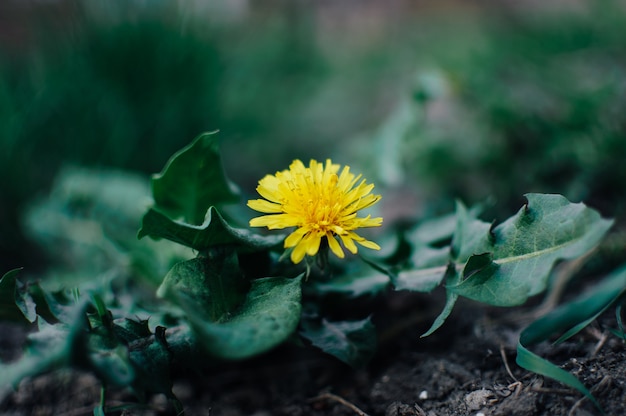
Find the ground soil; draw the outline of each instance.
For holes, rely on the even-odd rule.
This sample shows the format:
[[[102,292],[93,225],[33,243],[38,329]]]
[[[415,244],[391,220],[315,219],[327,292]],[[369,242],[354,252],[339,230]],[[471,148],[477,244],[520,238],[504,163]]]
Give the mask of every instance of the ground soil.
[[[380,330],[380,346],[378,354],[365,368],[353,369],[311,348],[283,346],[261,357],[239,363],[226,363],[196,371],[174,369],[174,391],[185,407],[185,414],[210,416],[329,415],[433,416],[476,415],[510,416],[523,415],[601,415],[600,411],[578,392],[554,381],[528,372],[515,365],[515,348],[519,333],[536,307],[531,306],[508,309],[486,307],[462,300],[442,329],[427,338],[420,338],[442,306],[440,296],[395,293],[385,298],[374,318]],[[613,327],[615,318],[609,313],[572,339],[558,346],[547,344],[534,347],[534,351],[576,375],[593,392],[607,415],[623,415],[626,408],[626,350],[622,340],[610,334],[606,327]],[[24,380],[15,392],[5,395],[0,406],[2,415],[90,415],[100,399],[100,384],[92,375],[68,370]],[[128,415],[158,415],[175,414],[163,395],[147,398],[147,407],[127,409],[110,413]],[[5,358],[19,347],[20,334],[8,327],[3,333],[0,349]],[[107,405],[113,406],[137,401],[129,391],[108,392]]]

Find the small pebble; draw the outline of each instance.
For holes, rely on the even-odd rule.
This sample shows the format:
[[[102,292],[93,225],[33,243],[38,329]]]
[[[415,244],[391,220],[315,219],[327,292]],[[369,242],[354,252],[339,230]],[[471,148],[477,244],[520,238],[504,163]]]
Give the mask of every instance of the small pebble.
[[[420,392],[419,396],[418,396],[420,400],[424,400],[428,399],[428,392],[425,390],[424,390]]]

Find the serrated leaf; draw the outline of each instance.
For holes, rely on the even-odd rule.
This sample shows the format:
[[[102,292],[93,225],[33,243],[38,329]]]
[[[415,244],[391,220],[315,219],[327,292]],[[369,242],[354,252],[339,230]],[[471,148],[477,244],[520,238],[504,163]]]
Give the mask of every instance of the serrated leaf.
[[[167,163],[162,172],[153,176],[151,183],[156,207],[160,210],[167,213],[171,218],[181,218],[186,222],[192,224],[200,224],[204,221],[206,210],[210,207],[239,201],[238,192],[235,186],[226,178],[221,161],[217,136],[213,133],[203,133],[195,139],[191,144],[174,154]]]
[[[18,268],[5,273],[0,280],[0,319],[14,321],[27,321],[32,324],[36,319],[36,305],[31,296],[23,285],[18,282],[17,277],[22,269]]]
[[[552,378],[580,391],[599,407],[599,405],[588,389],[573,375],[528,350],[530,346],[547,340],[555,334],[564,333],[556,342],[562,341],[572,336],[594,320],[611,306],[621,299],[626,292],[626,267],[622,267],[604,279],[588,292],[572,301],[560,306],[544,316],[535,321],[522,331],[517,348],[517,357],[516,362],[522,367],[530,371]]]
[[[281,244],[284,239],[284,235],[270,235],[266,236],[255,234],[248,230],[230,226],[223,218],[215,207],[210,207],[203,224],[196,226],[173,220],[163,213],[151,208],[144,216],[142,220],[142,226],[138,234],[138,238],[149,236],[153,238],[164,238],[199,251],[204,251],[212,247],[221,245],[234,244],[240,247],[244,251],[251,251],[267,249]]]
[[[267,351],[283,342],[293,334],[296,329],[300,319],[301,307],[301,287],[302,275],[296,278],[285,278],[271,277],[254,280],[243,305],[220,323],[210,323],[188,305],[183,305],[198,340],[208,352],[217,357],[225,359],[241,359],[253,356]]]
[[[7,365],[0,365],[0,388],[15,387],[23,378],[44,373],[68,366],[73,362],[75,346],[79,345],[85,332],[85,322],[84,315],[86,304],[77,304],[71,315],[71,322],[51,325],[40,318],[36,319],[39,331],[29,335],[24,354],[18,360]]]
[[[99,295],[91,295],[92,302],[96,309],[96,313],[89,316],[91,324],[88,331],[83,331],[72,349],[72,358],[73,364],[94,372],[102,380],[104,384],[122,387],[132,387],[139,395],[149,392],[163,393],[169,397],[173,397],[171,390],[172,385],[170,374],[171,353],[168,349],[164,334],[165,328],[158,327],[154,334],[149,329],[147,321],[136,321],[128,319],[124,319],[117,323]]]
[[[177,400],[172,393],[172,382],[170,376],[170,370],[172,358],[172,354],[167,345],[164,335],[165,329],[157,327],[156,333],[139,338],[132,343],[128,345],[129,358],[137,375],[133,383],[135,389],[141,391],[164,393],[172,399]]]
[[[349,321],[331,322],[324,319],[320,322],[303,321],[302,330],[300,334],[307,339],[315,346],[353,367],[360,367],[368,363],[375,353],[377,345],[375,328],[370,319],[368,318],[358,321]]]
[[[193,304],[198,313],[203,313],[211,322],[217,322],[227,317],[244,301],[249,284],[244,278],[239,268],[237,256],[232,247],[222,247],[207,251],[207,256],[203,256],[177,263],[166,276],[157,293],[159,297],[166,297],[178,302],[182,301],[189,305]]]
[[[560,195],[527,194],[527,203],[517,214],[490,231],[493,236],[491,250],[493,261],[473,273],[457,285],[447,288],[462,296],[495,306],[511,306],[522,304],[527,298],[545,290],[550,271],[557,260],[575,258],[584,254],[593,248],[601,239],[612,225],[612,221],[602,219],[598,213],[581,203],[571,203]]]

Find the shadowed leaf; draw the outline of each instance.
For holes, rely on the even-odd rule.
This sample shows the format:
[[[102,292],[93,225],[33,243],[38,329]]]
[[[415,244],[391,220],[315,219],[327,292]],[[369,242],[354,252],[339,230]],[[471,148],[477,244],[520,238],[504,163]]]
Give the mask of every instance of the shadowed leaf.
[[[314,346],[348,364],[353,367],[359,367],[367,364],[374,354],[376,350],[376,333],[375,328],[370,319],[368,318],[358,321],[349,321],[331,322],[324,319],[320,322],[303,321],[303,330],[299,333],[311,342]]]
[[[227,359],[242,359],[265,352],[283,342],[294,333],[300,320],[301,306],[301,276],[294,278],[285,278],[271,277],[254,280],[243,304],[237,309],[218,323],[210,323],[188,303],[182,303],[198,340],[208,352],[217,357]]]
[[[198,226],[188,224],[170,219],[167,215],[154,209],[150,209],[143,217],[142,226],[138,234],[138,238],[149,236],[153,238],[163,238],[192,248],[199,251],[204,251],[214,246],[233,244],[238,245],[244,251],[250,251],[266,249],[276,246],[282,243],[284,235],[277,235],[265,236],[253,233],[246,229],[231,227],[219,213],[215,207],[210,207],[203,224]]]
[[[153,176],[151,184],[156,207],[165,212],[172,218],[181,218],[186,222],[192,224],[201,224],[204,220],[208,207],[239,201],[237,188],[225,176],[219,152],[219,145],[217,137],[214,133],[204,133],[199,136],[189,145],[173,155],[167,163],[162,172]]]
[[[28,292],[17,280],[17,276],[22,269],[18,268],[5,273],[0,280],[0,319],[15,321],[21,321],[25,320],[32,324],[36,319],[36,307],[35,303]]]

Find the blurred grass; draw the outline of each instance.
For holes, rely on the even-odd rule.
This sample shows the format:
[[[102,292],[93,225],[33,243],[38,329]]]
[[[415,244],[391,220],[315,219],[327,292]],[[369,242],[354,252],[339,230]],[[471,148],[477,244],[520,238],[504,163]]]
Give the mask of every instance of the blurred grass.
[[[265,6],[241,1],[222,10],[183,2],[156,2],[148,9],[139,2],[113,2],[98,6],[84,2],[67,2],[51,18],[27,10],[11,27],[37,27],[24,47],[6,24],[0,47],[0,171],[2,182],[0,212],[0,265],[3,269],[40,263],[36,249],[24,236],[21,224],[23,210],[39,194],[45,194],[58,170],[66,164],[129,169],[147,174],[159,171],[168,157],[202,131],[219,129],[229,175],[249,191],[262,174],[284,168],[292,158],[333,158],[365,172],[369,180],[392,187],[417,187],[424,213],[450,208],[457,197],[471,204],[493,196],[504,213],[518,207],[525,192],[555,192],[600,208],[605,215],[623,217],[626,145],[626,12],[613,1],[589,2],[587,11],[544,12],[541,8],[477,7],[455,2],[429,8],[399,1],[384,6],[371,2],[343,5],[330,2],[277,1]],[[66,19],[61,31],[52,30],[61,15]]]

